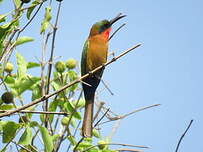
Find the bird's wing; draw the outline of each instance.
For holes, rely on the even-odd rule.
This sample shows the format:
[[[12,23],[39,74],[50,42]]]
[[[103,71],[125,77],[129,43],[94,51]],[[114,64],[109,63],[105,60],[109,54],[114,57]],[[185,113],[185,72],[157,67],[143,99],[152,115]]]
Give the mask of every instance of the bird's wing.
[[[84,45],[83,48],[82,54],[81,65],[81,74],[83,75],[87,73],[87,66],[86,68],[87,64],[86,66],[87,58],[87,53],[89,46],[89,42],[90,41],[86,40]]]

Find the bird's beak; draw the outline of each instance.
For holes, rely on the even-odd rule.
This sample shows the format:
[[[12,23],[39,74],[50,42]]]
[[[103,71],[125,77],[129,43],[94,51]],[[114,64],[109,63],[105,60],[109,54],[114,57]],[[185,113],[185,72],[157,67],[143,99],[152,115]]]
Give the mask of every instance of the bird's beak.
[[[122,15],[120,12],[116,17],[110,20],[110,25],[114,24],[116,22],[122,18],[126,16],[127,15]]]

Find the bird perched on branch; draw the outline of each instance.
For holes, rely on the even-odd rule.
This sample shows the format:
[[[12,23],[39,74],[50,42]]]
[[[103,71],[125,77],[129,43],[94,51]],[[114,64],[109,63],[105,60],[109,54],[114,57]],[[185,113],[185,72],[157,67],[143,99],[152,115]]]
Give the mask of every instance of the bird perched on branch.
[[[98,67],[102,65],[107,62],[108,47],[108,43],[109,35],[111,30],[111,26],[117,21],[124,17],[125,17],[125,15],[119,14],[119,15],[109,21],[107,20],[103,20],[95,23],[92,27],[89,34],[88,38],[85,43],[83,49],[81,63],[81,74],[84,75],[88,73]],[[93,111],[95,92],[100,82],[103,72],[104,69],[102,69],[84,79],[82,85],[84,93],[85,101],[86,101],[85,108],[83,123],[82,128],[82,135],[85,137],[90,137],[92,136],[93,120]]]

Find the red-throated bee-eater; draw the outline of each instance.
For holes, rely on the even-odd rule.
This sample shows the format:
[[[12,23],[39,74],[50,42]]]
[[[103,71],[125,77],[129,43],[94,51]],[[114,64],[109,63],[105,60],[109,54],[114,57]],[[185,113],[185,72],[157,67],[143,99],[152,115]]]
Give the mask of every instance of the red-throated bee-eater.
[[[122,18],[126,16],[124,15],[119,14],[118,16],[109,21],[107,20],[103,20],[94,24],[91,29],[88,38],[85,43],[83,49],[81,63],[81,74],[84,75],[88,73],[98,67],[102,65],[107,62],[108,47],[108,43],[109,35],[111,30],[111,26],[117,21]],[[85,101],[86,101],[85,105],[85,109],[83,122],[82,129],[82,135],[85,137],[90,137],[92,136],[93,120],[93,111],[95,92],[100,82],[100,79],[102,76],[104,68],[91,75],[85,79],[83,81],[82,85],[84,93]]]

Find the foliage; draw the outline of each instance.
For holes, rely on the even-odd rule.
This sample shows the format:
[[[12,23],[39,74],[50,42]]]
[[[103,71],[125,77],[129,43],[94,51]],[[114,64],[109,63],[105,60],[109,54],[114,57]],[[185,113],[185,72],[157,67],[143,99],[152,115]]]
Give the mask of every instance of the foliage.
[[[37,14],[37,9],[40,9],[42,4],[43,4],[45,8],[44,17],[41,22],[39,33],[42,37],[46,37],[56,29],[51,22],[52,16],[51,6],[45,1],[39,0],[35,0],[25,5],[19,0],[14,0],[13,3],[15,9],[9,13],[0,15],[0,60],[1,64],[0,66],[1,92],[11,92],[14,98],[14,101],[7,104],[0,102],[0,110],[11,110],[31,102],[43,96],[49,85],[50,89],[49,92],[57,90],[64,86],[64,85],[73,81],[79,77],[79,73],[76,72],[75,68],[77,68],[77,61],[73,59],[69,60],[66,62],[60,61],[60,65],[56,65],[56,70],[53,71],[50,78],[47,76],[40,74],[45,73],[44,66],[49,66],[41,61],[27,61],[20,51],[15,54],[12,52],[22,46],[26,43],[34,41],[34,38],[27,36],[20,36],[25,28],[31,31],[28,24],[32,24],[32,20]],[[75,84],[70,87],[60,92],[52,98],[49,99],[48,110],[50,112],[64,112],[69,114],[65,117],[58,114],[48,114],[48,126],[45,125],[47,121],[46,118],[46,114],[42,112],[46,111],[45,106],[40,104],[35,105],[23,110],[32,111],[41,111],[40,115],[36,113],[19,113],[6,119],[1,119],[0,124],[0,133],[3,145],[0,150],[3,151],[9,151],[9,146],[20,148],[20,151],[41,151],[41,149],[46,152],[58,151],[62,142],[69,144],[72,151],[77,144],[77,151],[83,151],[89,148],[88,152],[115,152],[109,149],[109,146],[103,145],[94,146],[98,139],[98,143],[109,143],[104,138],[102,141],[102,137],[99,131],[95,127],[93,130],[93,138],[85,138],[78,146],[78,138],[81,137],[79,128],[77,124],[80,124],[82,117],[81,111],[84,107],[85,100],[80,96],[78,97],[81,91],[79,84]],[[30,69],[32,69],[37,67],[38,74],[34,75],[30,74]],[[12,66],[9,70],[5,70],[5,67],[8,61]],[[16,59],[15,61],[11,61],[10,57],[14,55]],[[26,17],[27,24],[22,24]],[[19,118],[14,120],[11,117]],[[57,4],[61,2],[52,2]],[[0,5],[1,3],[4,0],[0,0]],[[29,92],[31,96],[27,95]],[[53,42],[49,45],[53,45]],[[58,61],[52,61],[55,63]],[[43,144],[39,144],[40,141]]]

